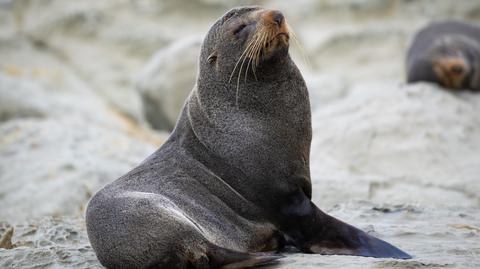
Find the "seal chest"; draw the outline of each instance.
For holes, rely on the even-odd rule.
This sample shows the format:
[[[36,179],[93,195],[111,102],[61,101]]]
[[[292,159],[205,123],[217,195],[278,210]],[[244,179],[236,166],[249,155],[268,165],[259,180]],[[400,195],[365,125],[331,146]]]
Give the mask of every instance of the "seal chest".
[[[87,229],[90,241],[101,263],[110,268],[246,268],[271,262],[282,257],[278,252],[289,246],[308,253],[356,255],[378,257],[409,258],[409,255],[381,240],[373,237],[320,211],[311,201],[311,187],[309,161],[311,134],[311,119],[308,92],[300,72],[288,54],[291,31],[281,12],[254,7],[242,7],[231,10],[214,23],[202,44],[197,82],[186,102],[175,128],[165,144],[136,168],[99,191],[89,203],[86,214]]]

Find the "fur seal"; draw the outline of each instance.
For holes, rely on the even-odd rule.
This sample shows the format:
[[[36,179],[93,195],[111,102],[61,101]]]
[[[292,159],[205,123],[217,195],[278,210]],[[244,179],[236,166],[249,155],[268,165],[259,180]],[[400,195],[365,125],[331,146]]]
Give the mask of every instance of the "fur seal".
[[[89,203],[85,214],[89,239],[101,263],[108,268],[244,268],[268,263],[283,256],[277,253],[287,247],[308,253],[353,255],[407,259],[409,255],[387,243],[365,233],[322,212],[311,201],[312,192],[310,179],[309,160],[311,137],[311,115],[308,94],[304,80],[288,53],[290,32],[281,12],[257,7],[244,7],[231,10],[214,23],[202,43],[197,83],[187,100],[174,130],[168,140],[153,154],[134,169],[96,193]]]
[[[434,82],[446,88],[457,90],[462,89],[466,89],[474,91],[480,91],[480,27],[475,25],[457,21],[445,21],[431,24],[420,30],[416,35],[407,53],[407,81],[410,83],[420,81]]]

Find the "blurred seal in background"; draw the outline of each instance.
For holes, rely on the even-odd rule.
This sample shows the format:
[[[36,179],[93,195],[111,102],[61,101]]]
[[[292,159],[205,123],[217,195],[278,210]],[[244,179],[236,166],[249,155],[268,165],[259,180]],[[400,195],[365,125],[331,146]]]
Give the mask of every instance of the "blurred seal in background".
[[[282,256],[276,253],[289,245],[305,253],[353,255],[377,257],[410,258],[408,254],[385,242],[367,234],[322,212],[311,201],[312,191],[309,162],[311,138],[311,114],[307,89],[302,76],[288,54],[290,31],[281,12],[257,7],[245,7],[231,10],[218,20],[210,29],[202,45],[199,64],[199,73],[196,85],[188,98],[174,130],[166,143],[136,168],[99,191],[90,201],[86,213],[87,230],[90,241],[101,263],[108,268],[246,268],[270,262]]]
[[[466,89],[474,91],[480,91],[480,27],[469,23],[456,21],[443,22],[433,23],[422,29],[416,34],[407,54],[407,81],[410,83],[420,81],[434,82],[446,88],[457,90],[462,89]]]

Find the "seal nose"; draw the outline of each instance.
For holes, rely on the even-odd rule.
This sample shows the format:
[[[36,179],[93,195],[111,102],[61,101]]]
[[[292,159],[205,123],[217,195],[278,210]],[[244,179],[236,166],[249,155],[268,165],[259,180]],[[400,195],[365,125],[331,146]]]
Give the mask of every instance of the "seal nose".
[[[459,75],[463,73],[464,69],[462,65],[460,65],[456,64],[458,65],[453,65],[450,67],[450,71],[452,74]]]
[[[284,20],[284,16],[283,15],[280,11],[274,10],[270,10],[266,12],[263,17],[267,20],[268,20],[274,23],[280,28]]]
[[[468,65],[463,59],[459,58],[449,58],[441,61],[441,63],[440,63],[445,71],[450,75],[455,76],[460,76],[468,72]]]
[[[284,19],[284,17],[282,13],[278,11],[273,11],[274,14],[271,16],[273,16],[273,20],[277,23],[278,26],[282,26],[281,25]]]

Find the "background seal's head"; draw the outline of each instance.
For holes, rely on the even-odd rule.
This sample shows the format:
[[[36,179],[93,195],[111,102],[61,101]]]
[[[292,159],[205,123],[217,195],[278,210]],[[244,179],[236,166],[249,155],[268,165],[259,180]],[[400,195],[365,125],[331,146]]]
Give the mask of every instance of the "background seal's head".
[[[408,78],[408,82],[427,81],[437,83],[446,88],[458,90],[459,89],[465,89],[480,90],[480,45],[474,40],[464,35],[456,34],[452,34],[437,38],[426,52],[424,56],[413,61],[409,67]]]

